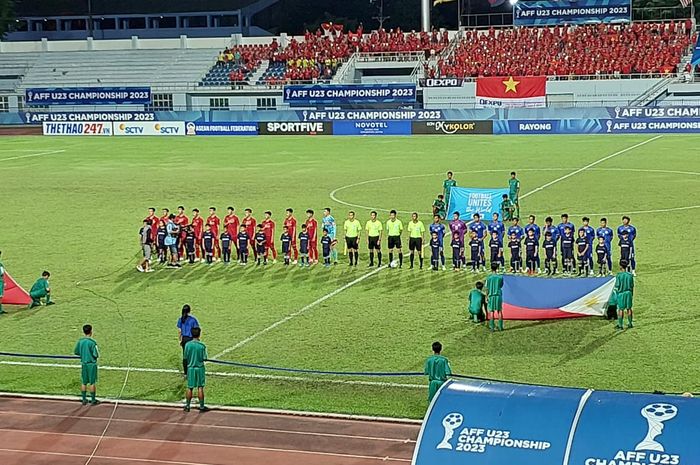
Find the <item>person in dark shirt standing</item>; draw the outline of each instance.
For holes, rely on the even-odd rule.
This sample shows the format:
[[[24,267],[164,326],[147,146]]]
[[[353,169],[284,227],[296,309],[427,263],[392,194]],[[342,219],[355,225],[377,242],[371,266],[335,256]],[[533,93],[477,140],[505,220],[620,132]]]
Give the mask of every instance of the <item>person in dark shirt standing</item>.
[[[223,230],[225,231],[220,235],[220,240],[222,252],[222,260],[225,265],[229,265],[231,260],[231,253],[232,239],[230,235],[227,230]]]
[[[583,275],[588,276],[590,270],[589,263],[589,253],[590,249],[589,240],[586,236],[586,232],[582,227],[578,231],[578,236],[575,242],[577,251],[578,265],[579,270],[578,275],[581,276]]]
[[[452,258],[453,268],[454,271],[460,271],[462,263],[462,258],[464,251],[464,245],[462,239],[459,235],[451,235]]]
[[[471,231],[469,244],[470,252],[471,272],[474,273],[478,272],[481,264],[481,260],[483,253],[483,244],[482,240],[478,238],[476,231]]]
[[[190,225],[186,227],[185,236],[185,248],[189,264],[195,264],[197,242],[193,227]]]
[[[239,264],[244,266],[247,265],[249,253],[249,247],[248,247],[250,239],[247,232],[246,226],[242,225],[241,224],[237,238],[239,257]]]
[[[539,258],[539,244],[534,229],[528,229],[527,232],[527,236],[525,240],[526,262],[527,273],[530,275],[535,274],[537,270]]]
[[[431,236],[430,244],[431,252],[431,265],[433,271],[438,271],[438,267],[440,262],[440,258],[442,254],[442,247],[441,242],[438,236],[437,232],[433,232]]]
[[[263,224],[257,224],[257,232],[255,236],[255,244],[257,257],[256,264],[260,265],[262,261],[262,265],[267,265],[267,255],[266,253],[267,237],[265,233]]]
[[[193,339],[192,334],[192,330],[199,327],[199,322],[195,317],[190,315],[191,311],[190,305],[186,304],[182,306],[181,317],[177,320],[178,335],[183,354],[183,370],[185,377],[187,374],[187,361],[184,355],[184,349],[186,344]]]
[[[211,229],[211,226],[208,222],[205,226],[205,231],[202,237],[202,246],[204,251],[206,263],[211,265],[213,263],[214,255],[215,240],[215,236]]]
[[[575,239],[573,236],[571,227],[566,226],[563,233],[560,238],[560,242],[562,257],[563,272],[569,274],[573,272],[576,264],[573,252]]]
[[[281,244],[281,251],[284,258],[284,266],[290,266],[292,245],[293,245],[298,258],[298,250],[296,250],[296,241],[293,241],[292,235],[290,234],[288,225],[283,226],[283,232],[280,238]],[[291,209],[288,209],[288,212],[291,212]]]
[[[489,242],[490,254],[490,263],[491,265],[495,263],[499,264],[499,269],[504,266],[503,243],[498,231],[494,230],[491,234],[491,238]]]
[[[510,235],[510,240],[508,244],[508,247],[510,251],[510,258],[511,272],[516,273],[520,272],[522,267],[521,246],[521,240],[517,236],[515,232]]]
[[[631,271],[631,267],[633,252],[633,241],[627,231],[623,231],[620,236],[618,244],[620,248],[620,263],[625,262],[628,267],[624,271]]]
[[[299,262],[299,266],[302,267],[304,266],[309,267],[309,249],[310,237],[307,231],[307,224],[302,224],[301,231],[298,236],[299,240],[299,251],[300,255]]]
[[[610,258],[608,245],[607,245],[603,236],[599,236],[597,246],[596,244],[595,250],[597,258],[597,262],[599,266],[599,276],[604,276],[608,274],[610,270],[608,267],[608,265]]]
[[[156,245],[158,253],[159,263],[163,264],[166,263],[166,249],[165,240],[167,236],[167,230],[164,222],[162,220],[158,222],[158,227],[156,231]]]
[[[331,260],[332,238],[329,236],[328,229],[324,228],[322,232],[321,242],[322,248],[322,252],[324,263],[324,267],[331,267]]]
[[[553,231],[549,230],[545,232],[545,239],[543,242],[543,247],[545,254],[545,267],[547,275],[552,275],[556,274],[557,268],[557,246],[556,241],[553,237]]]
[[[139,230],[141,248],[142,248],[143,258],[137,267],[138,272],[151,272],[150,263],[151,258],[153,241],[152,234],[152,230],[149,219],[145,219],[143,222],[143,227]]]

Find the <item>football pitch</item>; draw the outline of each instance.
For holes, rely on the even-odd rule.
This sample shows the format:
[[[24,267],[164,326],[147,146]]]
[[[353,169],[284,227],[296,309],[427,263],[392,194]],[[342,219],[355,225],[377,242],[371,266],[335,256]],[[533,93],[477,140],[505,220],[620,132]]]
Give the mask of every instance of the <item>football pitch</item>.
[[[83,323],[91,323],[102,354],[98,396],[174,401],[182,400],[185,384],[179,372],[182,359],[175,326],[183,303],[189,303],[200,322],[210,356],[227,361],[326,371],[420,372],[433,340],[440,340],[455,372],[466,375],[532,383],[609,389],[671,392],[700,391],[700,365],[696,348],[700,326],[697,281],[700,277],[696,233],[700,228],[700,137],[637,135],[632,136],[416,137],[95,138],[7,137],[0,139],[0,197],[3,207],[0,236],[3,263],[10,274],[27,289],[44,269],[49,270],[55,306],[29,310],[12,306],[0,319],[0,351],[45,354],[71,354]],[[316,210],[319,221],[323,207],[332,207],[342,241],[342,223],[349,209],[355,210],[363,225],[374,208],[385,221],[388,209],[397,208],[404,223],[417,210],[427,226],[431,204],[448,169],[454,171],[459,187],[506,187],[510,170],[516,170],[521,181],[521,216],[535,214],[541,226],[545,216],[569,213],[577,227],[586,214],[595,228],[603,215],[615,230],[626,213],[638,230],[634,329],[615,333],[614,323],[597,318],[544,321],[506,322],[506,332],[492,334],[467,320],[466,295],[482,274],[382,268],[368,269],[366,239],[360,241],[360,267],[349,268],[341,247],[340,264],[330,269],[315,267],[190,265],[143,274],[134,269],[140,254],[138,231],[149,207],[199,209],[217,206],[220,218],[230,204],[240,213],[250,207],[259,221],[264,210],[272,210],[279,237],[284,209],[292,206],[299,221],[308,207]],[[214,404],[421,418],[427,408],[425,377],[346,377],[208,365],[207,400]],[[79,373],[73,360],[20,359],[0,357],[0,391],[79,395]]]

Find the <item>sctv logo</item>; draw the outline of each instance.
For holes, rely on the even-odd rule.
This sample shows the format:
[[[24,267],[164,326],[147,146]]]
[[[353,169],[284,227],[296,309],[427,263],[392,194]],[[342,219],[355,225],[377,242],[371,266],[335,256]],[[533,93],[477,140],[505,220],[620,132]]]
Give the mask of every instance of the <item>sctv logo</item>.
[[[144,128],[140,126],[132,126],[123,123],[119,125],[119,130],[125,134],[132,135],[144,134]]]
[[[157,133],[165,135],[175,135],[179,133],[179,129],[181,129],[177,126],[165,126],[158,123],[154,124],[154,129]]]

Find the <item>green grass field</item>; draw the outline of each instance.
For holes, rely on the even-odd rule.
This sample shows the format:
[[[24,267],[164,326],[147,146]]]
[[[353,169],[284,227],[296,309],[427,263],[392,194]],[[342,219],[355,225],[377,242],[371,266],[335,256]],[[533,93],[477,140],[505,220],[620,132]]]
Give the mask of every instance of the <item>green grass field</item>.
[[[665,136],[626,151],[653,136],[336,138],[87,138],[9,137],[0,139],[0,197],[3,207],[0,242],[5,268],[26,288],[47,268],[58,305],[30,310],[13,307],[0,320],[3,334],[0,351],[69,354],[84,322],[93,323],[105,366],[168,369],[164,372],[131,371],[122,397],[174,401],[183,397],[184,382],[175,372],[181,361],[175,325],[182,303],[190,303],[202,325],[211,356],[239,344],[221,359],[290,367],[329,370],[420,371],[434,339],[441,340],[455,372],[516,381],[609,389],[679,392],[700,390],[700,364],[694,347],[700,328],[696,281],[700,275],[694,232],[700,228],[700,150],[695,136]],[[518,170],[523,194],[548,185],[523,199],[521,215],[536,213],[540,224],[545,216],[568,212],[579,225],[581,215],[592,214],[594,227],[603,213],[616,229],[622,213],[629,213],[638,231],[638,268],[635,329],[616,334],[612,323],[596,318],[538,322],[507,322],[506,332],[493,334],[466,321],[464,298],[478,276],[468,273],[384,269],[298,314],[316,300],[367,274],[365,248],[358,267],[287,269],[278,264],[265,269],[198,265],[180,270],[161,269],[147,275],[134,270],[139,250],[137,233],[148,206],[219,207],[253,208],[258,219],[264,209],[272,209],[279,228],[285,207],[297,210],[331,208],[341,222],[352,203],[363,224],[372,208],[428,212],[447,169],[455,171],[459,185],[477,187],[505,186],[510,170]],[[380,379],[323,377],[210,366],[211,370],[231,375],[209,377],[208,396],[211,403],[420,418],[426,409],[426,389],[409,386],[426,382],[421,378]],[[17,359],[0,358],[0,391],[78,394],[78,372],[71,368],[9,365]],[[101,370],[98,396],[118,396],[124,385],[125,370]],[[602,162],[548,186],[550,182],[615,153]],[[241,342],[296,312],[294,317],[245,343]],[[51,360],[21,360],[49,364]],[[387,381],[398,385],[371,384]]]

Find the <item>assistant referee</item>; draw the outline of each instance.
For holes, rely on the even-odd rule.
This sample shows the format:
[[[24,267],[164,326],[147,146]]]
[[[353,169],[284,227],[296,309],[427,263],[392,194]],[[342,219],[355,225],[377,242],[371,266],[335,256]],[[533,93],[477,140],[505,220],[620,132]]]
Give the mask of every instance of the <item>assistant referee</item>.
[[[177,322],[177,326],[179,335],[179,339],[183,352],[183,367],[184,375],[187,376],[187,361],[184,354],[185,344],[193,339],[192,330],[194,328],[199,328],[199,322],[195,317],[190,315],[191,309],[189,305],[185,304],[182,308],[181,316]]]
[[[355,212],[351,210],[348,214],[348,218],[344,223],[344,232],[349,258],[349,266],[357,266],[359,258],[358,243],[359,245],[359,237],[362,227],[360,222],[355,217]]]

